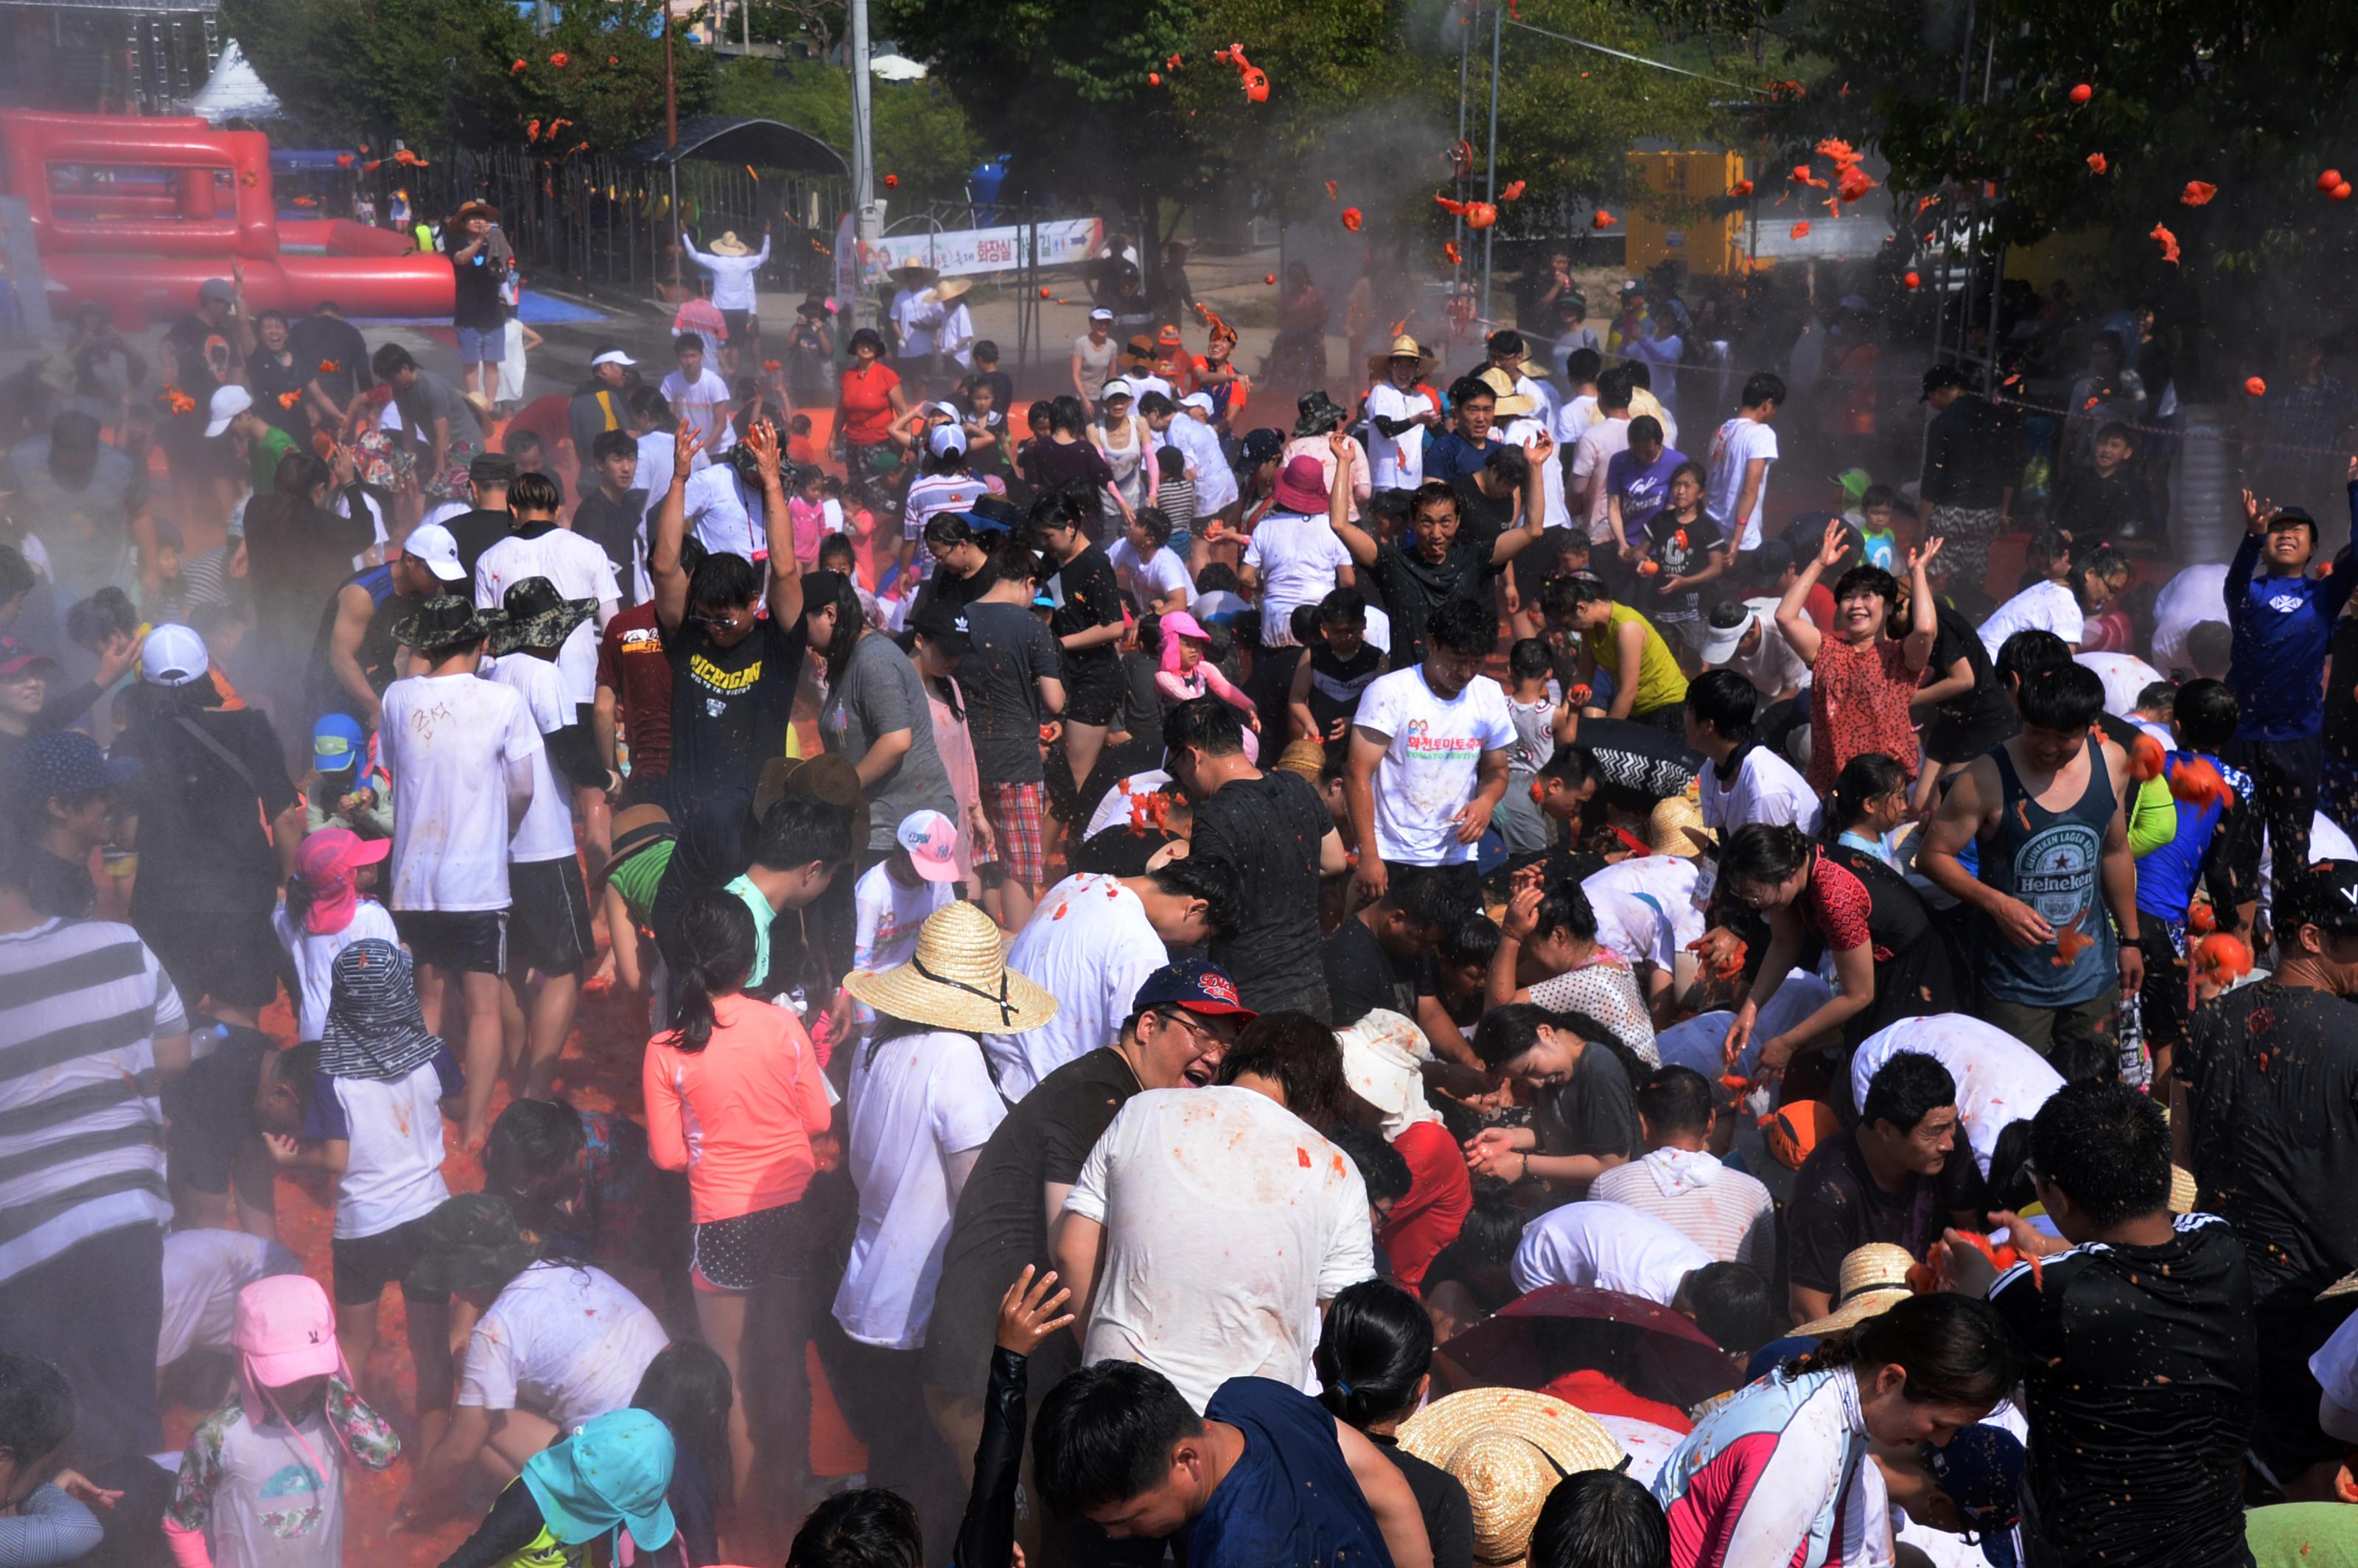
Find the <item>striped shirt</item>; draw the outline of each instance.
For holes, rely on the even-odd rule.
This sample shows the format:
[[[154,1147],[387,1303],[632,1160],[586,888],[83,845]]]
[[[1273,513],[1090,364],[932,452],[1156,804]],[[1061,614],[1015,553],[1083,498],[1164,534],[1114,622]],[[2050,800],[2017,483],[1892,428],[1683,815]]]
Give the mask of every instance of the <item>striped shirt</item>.
[[[1773,1277],[1776,1248],[1774,1201],[1766,1187],[1753,1176],[1727,1168],[1710,1153],[1664,1148],[1602,1173],[1590,1186],[1588,1198],[1624,1205],[1669,1224],[1719,1261],[1743,1263]]]
[[[170,1221],[154,1039],[188,1031],[182,1002],[157,960],[130,926],[110,923],[51,921],[0,938],[0,1281],[10,1280],[110,1229]]]

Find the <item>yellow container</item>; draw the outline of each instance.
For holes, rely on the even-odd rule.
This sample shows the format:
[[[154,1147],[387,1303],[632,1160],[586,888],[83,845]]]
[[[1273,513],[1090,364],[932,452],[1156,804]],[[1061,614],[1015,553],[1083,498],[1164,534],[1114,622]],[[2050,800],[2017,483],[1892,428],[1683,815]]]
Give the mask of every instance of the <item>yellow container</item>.
[[[1739,276],[1747,266],[1741,208],[1715,217],[1714,208],[1744,176],[1744,159],[1736,152],[1718,151],[1633,152],[1627,155],[1636,194],[1624,215],[1628,271],[1637,276],[1665,261],[1682,263],[1691,275]]]

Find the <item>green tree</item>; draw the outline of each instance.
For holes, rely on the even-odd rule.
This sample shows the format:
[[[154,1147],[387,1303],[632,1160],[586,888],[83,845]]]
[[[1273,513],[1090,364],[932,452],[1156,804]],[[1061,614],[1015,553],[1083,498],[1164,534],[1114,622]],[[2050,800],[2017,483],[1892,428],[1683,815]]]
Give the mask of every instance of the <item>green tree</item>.
[[[321,136],[341,141],[398,136],[426,148],[459,141],[479,146],[519,140],[529,118],[572,120],[571,136],[600,151],[625,146],[660,128],[664,114],[663,61],[654,0],[586,0],[565,6],[555,32],[543,38],[506,0],[222,0],[222,21],[294,120]],[[707,108],[716,93],[716,73],[708,52],[690,46],[676,50],[678,101],[683,114]]]

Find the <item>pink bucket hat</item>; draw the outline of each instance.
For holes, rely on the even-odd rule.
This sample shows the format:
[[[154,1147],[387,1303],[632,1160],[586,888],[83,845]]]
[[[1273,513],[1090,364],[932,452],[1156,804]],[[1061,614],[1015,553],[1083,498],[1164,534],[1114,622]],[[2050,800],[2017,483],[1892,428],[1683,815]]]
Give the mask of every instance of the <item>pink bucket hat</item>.
[[[1187,611],[1176,611],[1161,616],[1160,633],[1166,641],[1173,638],[1184,638],[1206,643],[1210,641],[1209,634],[1196,619]]]
[[[249,1380],[265,1388],[276,1388],[313,1377],[340,1373],[351,1380],[335,1333],[334,1310],[323,1287],[307,1275],[287,1274],[263,1278],[242,1289],[235,1303],[231,1343],[243,1360]]]
[[[1329,506],[1330,490],[1325,469],[1315,457],[1304,453],[1290,460],[1277,477],[1274,487],[1274,499],[1279,506],[1292,512],[1315,514],[1325,513]]]

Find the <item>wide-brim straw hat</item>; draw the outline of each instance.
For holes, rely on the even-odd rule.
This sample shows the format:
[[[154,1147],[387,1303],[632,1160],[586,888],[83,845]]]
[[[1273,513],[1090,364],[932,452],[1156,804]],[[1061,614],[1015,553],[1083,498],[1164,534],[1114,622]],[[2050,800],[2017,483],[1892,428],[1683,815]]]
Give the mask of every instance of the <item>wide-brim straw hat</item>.
[[[1418,360],[1418,376],[1429,375],[1439,364],[1439,357],[1422,348],[1412,336],[1402,334],[1395,339],[1388,351],[1368,356],[1368,364],[1371,375],[1380,379],[1388,374],[1390,362],[1396,359],[1412,358]]]
[[[927,291],[932,302],[946,304],[957,300],[970,291],[974,285],[970,277],[955,276],[942,279]]]
[[[1715,838],[1705,824],[1698,805],[1682,795],[1667,797],[1658,803],[1649,816],[1649,849],[1651,854],[1690,859],[1697,858]]]
[[[1022,1033],[1039,1027],[1056,1016],[1058,1000],[1029,978],[1005,967],[1001,931],[977,905],[961,902],[946,905],[924,922],[912,959],[893,968],[876,973],[855,972],[844,979],[844,989],[883,1014],[909,1022],[971,1033]]]
[[[2199,1206],[2199,1189],[2195,1177],[2181,1166],[2172,1163],[2168,1208],[2173,1214],[2188,1214],[2196,1212]]]
[[[733,230],[726,231],[716,240],[711,243],[709,249],[713,254],[730,256],[741,256],[750,254],[751,249]]]
[[[938,269],[921,264],[910,262],[890,269],[889,276],[911,287],[934,284],[941,277]]]
[[[1795,1327],[1791,1335],[1823,1336],[1844,1331],[1884,1312],[1914,1293],[1908,1282],[1909,1272],[1917,1261],[1905,1249],[1892,1243],[1868,1243],[1845,1255],[1840,1267],[1833,1310],[1826,1316]]]
[[[1548,1496],[1568,1476],[1584,1471],[1617,1469],[1627,1458],[1620,1445],[1602,1424],[1568,1402],[1551,1395],[1516,1389],[1482,1388],[1452,1394],[1425,1407],[1400,1427],[1397,1436],[1402,1449],[1446,1471],[1464,1487],[1471,1505],[1475,1561],[1487,1568],[1517,1568],[1525,1562],[1531,1533]]]
[[[1494,416],[1502,421],[1531,414],[1539,406],[1531,396],[1518,393],[1514,377],[1502,368],[1494,365],[1485,369],[1476,377],[1494,392]]]

